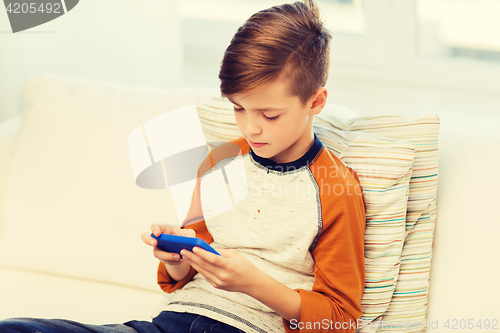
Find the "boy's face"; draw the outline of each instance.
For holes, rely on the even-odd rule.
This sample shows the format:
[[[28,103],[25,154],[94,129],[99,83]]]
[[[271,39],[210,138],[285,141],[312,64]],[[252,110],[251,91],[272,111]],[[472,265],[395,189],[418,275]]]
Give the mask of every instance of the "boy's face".
[[[291,95],[288,91],[286,81],[277,79],[249,93],[241,93],[228,96],[229,100],[234,104],[236,121],[240,130],[252,149],[258,156],[270,159],[277,163],[285,163],[294,161],[303,156],[312,145],[314,138],[312,127],[313,116],[321,111],[326,101],[326,91],[323,87],[315,93],[304,106],[299,97]],[[320,95],[320,102],[318,103],[318,95]]]

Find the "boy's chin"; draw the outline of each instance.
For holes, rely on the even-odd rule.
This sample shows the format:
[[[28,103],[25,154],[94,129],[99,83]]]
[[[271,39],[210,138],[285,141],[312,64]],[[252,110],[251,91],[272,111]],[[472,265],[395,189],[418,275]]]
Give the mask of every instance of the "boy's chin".
[[[269,159],[273,160],[271,159],[276,156],[276,154],[263,151],[255,150],[253,150],[256,155],[262,158]]]

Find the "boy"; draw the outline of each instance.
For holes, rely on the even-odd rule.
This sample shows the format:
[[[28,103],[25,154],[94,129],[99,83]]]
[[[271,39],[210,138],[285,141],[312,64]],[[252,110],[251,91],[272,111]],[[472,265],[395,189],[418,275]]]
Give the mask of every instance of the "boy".
[[[153,226],[152,230],[157,236],[162,233],[202,238],[213,246],[221,256],[194,247],[193,252],[183,250],[180,255],[161,251],[149,233],[142,234],[143,241],[154,248],[154,255],[159,259],[158,284],[174,298],[152,322],[131,321],[121,325],[93,326],[58,320],[43,320],[27,319],[0,323],[0,332],[26,332],[36,330],[43,332],[197,332],[329,332],[334,331],[353,332],[361,312],[360,303],[364,285],[364,204],[357,175],[324,147],[312,131],[313,117],[321,111],[327,100],[326,84],[329,60],[329,33],[324,29],[313,0],[272,7],[255,14],[237,31],[225,53],[220,69],[221,93],[234,104],[235,118],[243,137],[215,148],[199,169],[199,176],[188,214],[181,229],[170,226]],[[220,210],[227,187],[221,185],[215,170],[222,165],[230,182],[232,195],[242,200],[227,211]]]
[[[173,301],[164,309],[179,312],[185,311],[210,317],[249,332],[279,332],[308,325],[316,331],[332,321],[344,324],[344,329],[351,330],[356,319],[361,315],[360,302],[364,284],[363,238],[364,230],[364,207],[356,174],[323,147],[312,131],[313,116],[321,111],[327,100],[326,84],[329,55],[329,34],[323,29],[314,2],[277,6],[253,15],[236,33],[226,51],[220,68],[221,91],[234,105],[236,122],[244,137],[216,148],[200,168],[198,185],[183,230],[166,227],[153,227],[153,232],[158,235],[163,232],[203,238],[220,252],[223,258],[202,250],[182,251],[183,261],[178,256],[155,249],[155,255],[161,262],[157,278],[163,290],[169,293],[175,291]],[[246,177],[245,184],[240,184],[248,193],[242,202],[227,212],[209,218],[203,214],[221,205],[225,189],[209,171],[220,163],[238,159],[243,161]],[[154,247],[157,243],[147,234],[143,234],[144,241]],[[231,180],[231,168],[225,166],[227,177]],[[232,190],[239,187],[233,184]]]

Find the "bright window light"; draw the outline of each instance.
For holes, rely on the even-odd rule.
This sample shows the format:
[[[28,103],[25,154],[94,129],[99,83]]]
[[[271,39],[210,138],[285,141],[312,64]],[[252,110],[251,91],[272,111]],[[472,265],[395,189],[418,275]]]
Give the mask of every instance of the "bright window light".
[[[486,61],[500,62],[500,40],[499,36],[500,28],[500,0],[417,0],[417,10],[419,29],[419,52],[422,57],[469,58]]]

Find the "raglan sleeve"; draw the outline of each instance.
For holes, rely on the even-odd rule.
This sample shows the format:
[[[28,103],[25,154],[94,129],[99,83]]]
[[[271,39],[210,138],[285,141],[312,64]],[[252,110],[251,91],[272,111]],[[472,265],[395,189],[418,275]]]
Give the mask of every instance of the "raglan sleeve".
[[[193,229],[196,233],[196,237],[202,239],[210,245],[214,241],[206,226],[202,211],[200,190],[201,184],[201,176],[214,165],[212,153],[209,154],[209,155],[199,167],[196,184],[193,193],[187,215],[182,224],[181,228],[186,229]],[[165,292],[170,293],[185,286],[198,272],[192,267],[187,275],[184,279],[177,281],[171,278],[167,271],[164,263],[160,261],[157,272],[157,281],[161,289]]]
[[[198,171],[196,185],[191,200],[187,215],[182,224],[181,228],[192,229],[196,232],[196,237],[203,239],[209,244],[214,242],[213,238],[206,226],[203,214],[201,202],[201,182],[202,176],[222,160],[229,157],[242,155],[250,150],[244,138],[239,138],[218,146],[211,150],[208,155],[199,166]],[[177,281],[171,278],[168,274],[164,263],[160,262],[158,267],[157,276],[157,282],[163,291],[170,293],[185,286],[198,272],[191,267],[189,273],[183,280]]]
[[[351,175],[350,182],[344,183],[344,190],[342,195],[321,195],[323,228],[312,254],[315,261],[314,271],[315,281],[311,291],[298,289],[301,299],[301,313],[299,322],[292,323],[283,319],[284,326],[287,333],[296,332],[354,332],[357,327],[357,321],[362,314],[361,305],[361,299],[364,288],[365,277],[364,252],[365,205],[358,177],[353,170],[349,169]]]
[[[157,277],[157,281],[159,285],[164,292],[170,293],[185,286],[188,282],[192,280],[197,273],[197,272],[192,266],[187,276],[183,279],[179,281],[172,279],[169,275],[163,262],[160,262],[158,268]],[[207,229],[204,221],[201,221],[188,225],[183,228],[189,229],[193,229],[196,233],[196,237],[200,238],[204,240],[209,244],[213,242],[213,239]]]

